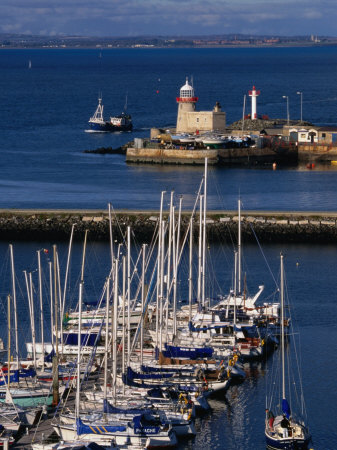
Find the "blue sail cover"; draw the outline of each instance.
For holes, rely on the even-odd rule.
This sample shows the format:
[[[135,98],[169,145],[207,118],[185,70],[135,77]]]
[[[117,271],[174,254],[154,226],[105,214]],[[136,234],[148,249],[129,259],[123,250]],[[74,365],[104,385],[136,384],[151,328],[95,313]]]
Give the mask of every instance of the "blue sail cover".
[[[145,412],[151,412],[151,410],[148,410],[132,408],[128,409],[129,408],[120,408],[112,406],[107,400],[103,400],[103,411],[104,413],[115,414],[119,414],[140,415]]]
[[[51,363],[53,358],[56,354],[54,350],[53,348],[49,354],[45,356],[44,360],[46,361],[44,362],[48,362]]]
[[[163,351],[163,355],[166,357],[182,357],[192,359],[208,358],[212,357],[213,353],[213,347],[186,347],[174,346],[165,344],[166,351]]]
[[[85,425],[79,417],[76,421],[77,433],[78,435],[89,434],[110,434],[118,432],[122,432],[126,431],[126,427],[124,426],[110,426],[103,423],[98,425]]]
[[[26,378],[30,377],[32,378],[36,376],[36,371],[32,368],[28,369],[20,369],[19,374],[19,378]]]
[[[287,400],[285,399],[283,399],[282,402],[282,409],[283,415],[284,413],[289,420],[289,418],[291,413],[290,406]]]
[[[122,374],[122,380],[124,384],[129,386],[145,388],[147,389],[151,389],[155,387],[172,387],[174,383],[165,383],[160,380],[159,381],[160,384],[155,384],[145,383],[142,379],[142,381],[137,382],[132,379],[129,378],[127,374]]]
[[[98,333],[82,333],[81,336],[81,345],[84,346],[94,346],[98,335]],[[68,332],[70,333],[63,333],[63,343],[67,345],[78,345],[78,335],[77,331],[76,333]]]
[[[142,372],[146,373],[159,372],[170,372],[172,373],[177,372],[192,373],[196,370],[193,368],[178,367],[174,368],[156,367],[142,365],[141,368]]]
[[[10,382],[19,382],[19,371],[17,370],[12,374],[10,376]],[[0,386],[2,386],[8,383],[8,374],[3,374],[0,379]]]
[[[135,372],[131,367],[127,367],[127,376],[130,380],[139,379],[157,379],[168,378],[172,378],[174,374],[172,373],[153,373],[141,374],[137,372]]]

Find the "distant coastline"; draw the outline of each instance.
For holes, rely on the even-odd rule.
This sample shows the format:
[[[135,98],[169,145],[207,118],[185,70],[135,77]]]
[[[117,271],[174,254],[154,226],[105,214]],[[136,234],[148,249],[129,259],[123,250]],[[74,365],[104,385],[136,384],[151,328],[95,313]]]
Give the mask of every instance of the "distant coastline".
[[[258,36],[251,36],[238,34],[207,36],[189,36],[183,37],[179,36],[148,36],[126,37],[101,37],[79,36],[43,36],[12,34],[0,34],[0,49],[96,49],[101,50],[121,48],[133,48],[137,49],[142,48],[251,48],[297,47],[333,46],[337,44],[337,37],[327,36],[270,36],[266,35]]]

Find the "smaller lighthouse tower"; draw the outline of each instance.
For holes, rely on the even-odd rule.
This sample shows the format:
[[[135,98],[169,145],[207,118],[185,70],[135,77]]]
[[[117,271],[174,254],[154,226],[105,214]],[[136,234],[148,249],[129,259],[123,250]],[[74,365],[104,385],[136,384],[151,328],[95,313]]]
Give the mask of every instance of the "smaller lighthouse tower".
[[[196,105],[197,100],[198,102],[198,97],[195,97],[194,92],[194,88],[189,84],[188,77],[186,77],[186,81],[185,85],[181,87],[180,92],[180,96],[176,98],[178,105],[178,109],[176,133],[185,132],[188,127],[188,115],[187,113],[195,111]]]
[[[257,118],[257,98],[260,94],[260,91],[257,91],[254,85],[251,91],[249,91],[249,95],[251,98],[251,118],[252,120],[256,120]]]

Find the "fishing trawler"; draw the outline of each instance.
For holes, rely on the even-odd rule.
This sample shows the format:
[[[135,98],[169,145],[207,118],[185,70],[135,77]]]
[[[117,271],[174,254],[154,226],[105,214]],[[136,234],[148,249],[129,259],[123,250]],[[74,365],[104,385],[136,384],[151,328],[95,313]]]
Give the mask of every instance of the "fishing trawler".
[[[124,111],[119,115],[112,117],[111,116],[109,121],[104,120],[103,115],[103,111],[104,107],[102,103],[102,99],[100,96],[98,99],[98,105],[94,114],[89,120],[90,132],[102,132],[131,131],[133,126],[131,116],[126,113],[126,106],[124,107]]]

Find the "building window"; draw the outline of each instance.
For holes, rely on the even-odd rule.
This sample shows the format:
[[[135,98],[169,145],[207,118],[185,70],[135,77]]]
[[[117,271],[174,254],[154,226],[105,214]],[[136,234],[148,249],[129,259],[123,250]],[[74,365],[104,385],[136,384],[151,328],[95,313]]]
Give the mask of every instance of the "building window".
[[[322,138],[326,138],[326,133],[322,133]]]
[[[199,118],[198,119],[197,117],[196,122],[199,122]]]

